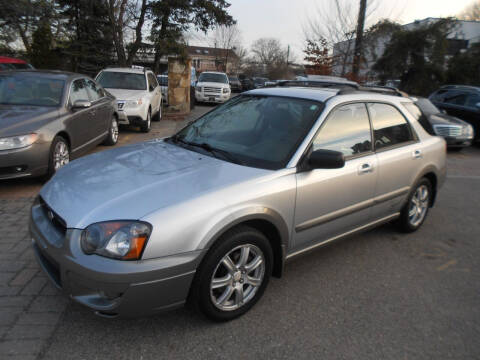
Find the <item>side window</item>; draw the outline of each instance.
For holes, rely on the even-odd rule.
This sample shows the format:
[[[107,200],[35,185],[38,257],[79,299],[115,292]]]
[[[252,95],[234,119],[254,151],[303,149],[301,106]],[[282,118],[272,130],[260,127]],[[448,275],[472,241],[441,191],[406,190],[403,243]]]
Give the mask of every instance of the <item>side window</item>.
[[[91,80],[86,79],[87,89],[90,96],[92,102],[96,101],[102,98],[103,96],[102,92],[100,87]]]
[[[480,104],[480,95],[476,94],[469,94],[467,97],[466,104],[465,106],[473,108],[477,107],[477,104]]]
[[[158,82],[157,82],[156,78],[153,73],[147,73],[147,75],[149,86],[153,86],[153,88],[156,88],[158,86]]]
[[[468,96],[464,93],[453,92],[448,94],[444,97],[444,102],[450,104],[464,106],[466,103],[467,97]]]
[[[70,93],[70,98],[69,102],[72,106],[75,102],[80,100],[85,101],[90,101],[90,99],[87,92],[85,81],[82,79],[78,79],[73,82],[71,86]]]
[[[439,102],[444,102],[444,97],[448,92],[448,90],[439,90],[430,98],[434,101]]]
[[[328,117],[325,124],[323,124],[313,143],[313,150],[323,149],[328,150],[340,151],[346,156],[356,155],[372,151],[371,130],[368,115],[365,104],[361,103],[355,103],[342,106],[334,110]]]
[[[393,146],[413,140],[412,132],[409,125],[404,117],[394,106],[380,103],[369,103],[368,106],[374,131],[374,141],[376,149],[381,149]]]
[[[436,135],[434,131],[432,126],[425,115],[416,104],[412,103],[402,103],[402,104],[407,110],[422,126],[430,135]]]

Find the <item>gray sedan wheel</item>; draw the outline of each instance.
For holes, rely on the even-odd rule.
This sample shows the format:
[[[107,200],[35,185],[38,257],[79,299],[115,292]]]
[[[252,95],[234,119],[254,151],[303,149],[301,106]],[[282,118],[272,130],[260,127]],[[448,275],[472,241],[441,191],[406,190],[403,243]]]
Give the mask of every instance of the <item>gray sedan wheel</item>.
[[[65,165],[69,163],[70,159],[70,151],[68,143],[62,136],[56,136],[53,141],[50,149],[50,153],[48,170],[47,177],[51,176],[60,168]]]
[[[225,233],[210,249],[196,273],[190,293],[189,300],[190,304],[210,319],[217,321],[228,321],[244,314],[261,298],[269,280],[273,265],[273,255],[270,243],[264,234],[253,228],[246,226],[239,226]]]
[[[119,135],[119,130],[118,121],[116,117],[112,115],[111,123],[107,137],[104,143],[106,145],[111,146],[115,145],[118,141]]]

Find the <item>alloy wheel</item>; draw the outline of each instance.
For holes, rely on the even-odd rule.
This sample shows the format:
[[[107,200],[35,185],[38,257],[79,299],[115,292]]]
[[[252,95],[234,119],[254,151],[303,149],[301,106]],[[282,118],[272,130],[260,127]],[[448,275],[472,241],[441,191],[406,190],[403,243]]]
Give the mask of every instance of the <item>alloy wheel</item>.
[[[410,224],[414,227],[419,226],[425,218],[428,209],[429,203],[429,188],[425,185],[420,185],[415,191],[411,199],[409,207],[408,216]]]
[[[53,162],[55,171],[59,169],[61,167],[69,163],[69,151],[68,147],[66,143],[62,141],[59,141],[55,146],[53,156]]]
[[[263,253],[258,246],[250,244],[245,244],[234,248],[224,256],[214,270],[210,285],[210,295],[214,306],[223,311],[232,311],[238,309],[250,301],[255,295],[262,284],[265,274],[265,258]]]
[[[117,119],[113,118],[112,121],[110,132],[111,139],[113,143],[116,143],[118,140],[119,131]]]

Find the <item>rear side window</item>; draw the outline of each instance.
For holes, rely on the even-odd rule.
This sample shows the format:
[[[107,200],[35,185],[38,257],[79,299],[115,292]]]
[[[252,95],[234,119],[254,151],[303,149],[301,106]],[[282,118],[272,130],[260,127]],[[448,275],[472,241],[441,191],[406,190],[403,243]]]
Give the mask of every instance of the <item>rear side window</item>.
[[[444,98],[443,102],[450,104],[462,106],[465,106],[467,99],[467,94],[463,93],[454,92],[447,94]]]
[[[467,96],[466,105],[468,107],[474,108],[477,107],[477,104],[480,104],[480,95],[478,94],[470,94]]]
[[[331,150],[342,152],[346,156],[353,156],[372,151],[371,130],[368,115],[365,104],[361,103],[344,105],[334,110],[328,117],[325,123],[321,128],[313,143],[313,151],[320,149]]]
[[[87,92],[85,81],[83,79],[79,79],[74,81],[71,86],[70,97],[70,105],[74,105],[76,101],[82,100],[85,101],[90,101],[89,96]]]
[[[412,103],[403,103],[403,105],[407,110],[422,126],[430,135],[436,135],[431,124],[430,123],[427,117],[420,109],[416,104]]]
[[[151,87],[156,88],[158,85],[157,79],[153,73],[147,73],[148,80],[150,88]]]
[[[375,149],[379,150],[390,147],[395,146],[399,144],[406,143],[413,140],[412,132],[409,125],[404,117],[394,106],[380,103],[369,103],[368,106],[374,132],[374,137]]]

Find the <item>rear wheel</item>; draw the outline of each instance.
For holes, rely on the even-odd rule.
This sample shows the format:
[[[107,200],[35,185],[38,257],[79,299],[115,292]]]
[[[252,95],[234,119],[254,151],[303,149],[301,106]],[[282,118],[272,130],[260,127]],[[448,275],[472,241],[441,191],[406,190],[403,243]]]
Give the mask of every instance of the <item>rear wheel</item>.
[[[399,219],[399,226],[402,231],[407,232],[412,232],[418,230],[423,223],[428,213],[433,194],[431,182],[426,178],[422,178],[414,187],[408,198],[408,200],[401,212],[401,215]]]
[[[142,123],[140,128],[142,132],[146,133],[150,132],[151,128],[151,110],[150,108],[147,114],[147,118],[143,125]]]
[[[48,178],[54,175],[57,170],[63,166],[69,163],[70,159],[70,152],[68,143],[64,137],[58,135],[53,139],[50,150],[49,161],[47,176]]]
[[[255,229],[245,226],[241,226],[226,233],[209,251],[197,272],[191,289],[189,301],[194,307],[210,319],[217,321],[228,321],[244,314],[261,298],[267,285],[272,271],[273,257],[272,250],[268,240],[264,235]]]
[[[160,121],[162,117],[162,101],[161,99],[158,111],[153,118],[154,121]]]

